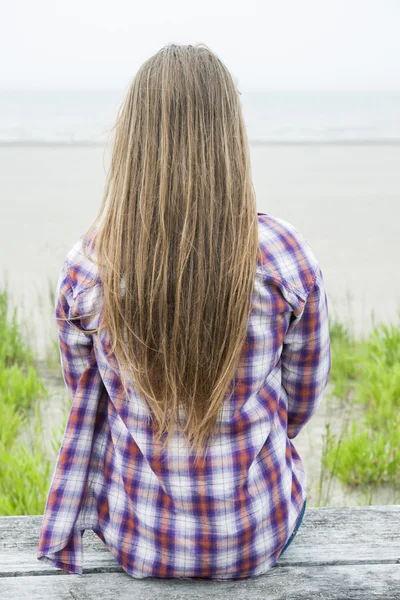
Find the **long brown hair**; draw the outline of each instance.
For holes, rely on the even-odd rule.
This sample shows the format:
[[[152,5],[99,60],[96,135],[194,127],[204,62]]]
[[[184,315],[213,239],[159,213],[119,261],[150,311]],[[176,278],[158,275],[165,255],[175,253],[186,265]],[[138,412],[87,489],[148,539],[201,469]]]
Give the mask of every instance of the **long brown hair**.
[[[197,460],[217,430],[218,415],[233,379],[246,336],[259,247],[257,211],[251,172],[248,144],[238,89],[231,74],[221,60],[205,44],[189,45],[168,44],[145,62],[132,80],[113,129],[115,136],[103,201],[98,216],[83,238],[84,252],[94,242],[104,294],[101,325],[107,330],[120,371],[125,393],[130,380],[147,402],[156,437],[166,444],[177,423],[195,451]]]

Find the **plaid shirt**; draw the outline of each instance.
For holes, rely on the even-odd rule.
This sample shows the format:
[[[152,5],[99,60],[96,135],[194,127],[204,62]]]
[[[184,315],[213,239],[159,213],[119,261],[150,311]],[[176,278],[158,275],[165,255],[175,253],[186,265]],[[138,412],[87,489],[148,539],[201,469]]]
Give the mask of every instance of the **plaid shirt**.
[[[136,578],[157,577],[217,579],[241,579],[265,573],[274,565],[292,532],[306,497],[306,472],[292,441],[316,411],[327,383],[331,365],[331,353],[328,323],[328,305],[320,267],[307,242],[294,226],[283,220],[265,213],[258,213],[260,244],[263,260],[257,267],[248,333],[237,371],[238,383],[234,396],[223,405],[221,429],[211,445],[204,464],[195,466],[178,432],[173,435],[167,458],[154,439],[142,398],[133,388],[129,404],[125,401],[116,360],[105,355],[111,346],[106,334],[88,335],[84,330],[98,326],[98,316],[74,321],[79,331],[68,322],[57,321],[62,371],[72,404],[47,498],[36,558],[71,573],[82,574],[83,558],[82,536],[85,529],[92,529],[104,543],[126,573]],[[57,286],[55,316],[78,316],[102,306],[102,285],[96,274],[95,265],[82,254],[82,236],[66,256]],[[94,278],[97,284],[85,293],[85,285]]]

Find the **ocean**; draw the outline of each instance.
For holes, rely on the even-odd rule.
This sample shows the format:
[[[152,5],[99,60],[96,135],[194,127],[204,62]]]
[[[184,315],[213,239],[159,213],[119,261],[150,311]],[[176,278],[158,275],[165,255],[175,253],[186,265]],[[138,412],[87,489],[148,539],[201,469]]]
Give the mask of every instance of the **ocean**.
[[[400,142],[400,92],[277,92],[243,91],[241,97],[249,140],[253,144],[278,143],[389,143]],[[59,143],[102,144],[107,140],[126,90],[0,90],[0,144],[30,144]]]

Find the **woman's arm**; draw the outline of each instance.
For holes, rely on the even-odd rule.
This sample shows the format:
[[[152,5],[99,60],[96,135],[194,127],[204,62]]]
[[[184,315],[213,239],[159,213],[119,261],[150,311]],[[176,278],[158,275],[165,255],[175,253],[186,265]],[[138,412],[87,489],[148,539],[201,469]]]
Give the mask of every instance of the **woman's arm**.
[[[64,380],[72,401],[80,380],[91,361],[95,360],[93,348],[93,336],[84,332],[79,319],[68,321],[61,319],[65,317],[70,318],[77,315],[75,310],[76,300],[73,293],[73,284],[67,262],[65,261],[57,284],[55,300],[55,314],[58,331],[58,338],[61,364]]]
[[[296,437],[305,424],[311,419],[319,404],[328,381],[328,377],[331,367],[331,351],[328,318],[328,303],[321,270],[318,264],[315,279],[308,296],[302,313],[294,319],[289,328],[284,339],[281,357],[282,371],[282,384],[288,395],[288,438]]]

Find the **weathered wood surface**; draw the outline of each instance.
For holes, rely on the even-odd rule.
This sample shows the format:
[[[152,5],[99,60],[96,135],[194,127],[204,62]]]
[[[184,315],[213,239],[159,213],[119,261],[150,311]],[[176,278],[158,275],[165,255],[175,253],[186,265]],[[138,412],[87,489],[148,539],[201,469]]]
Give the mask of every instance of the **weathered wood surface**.
[[[31,576],[24,578],[10,578],[0,579],[0,597],[5,600],[46,600],[155,600],[161,598],[165,600],[188,600],[228,598],[234,600],[355,600],[373,599],[399,600],[400,580],[400,565],[377,565],[369,566],[361,565],[356,570],[353,566],[343,565],[341,566],[272,568],[270,574],[238,582],[202,582],[183,580],[159,579],[135,580],[119,573],[107,573],[80,575],[48,576]]]
[[[35,559],[42,516],[22,517],[0,517],[0,599],[5,600],[17,596],[22,600],[62,599],[97,600],[139,598],[145,600],[160,598],[167,600],[217,598],[229,594],[230,599],[267,600],[361,600],[379,598],[387,600],[400,600],[400,505],[341,508],[307,508],[304,519],[295,539],[273,568],[264,575],[241,581],[224,582],[146,578],[141,580],[135,579],[126,574],[100,539],[90,530],[85,531],[83,538],[84,555],[83,575],[72,575]]]

